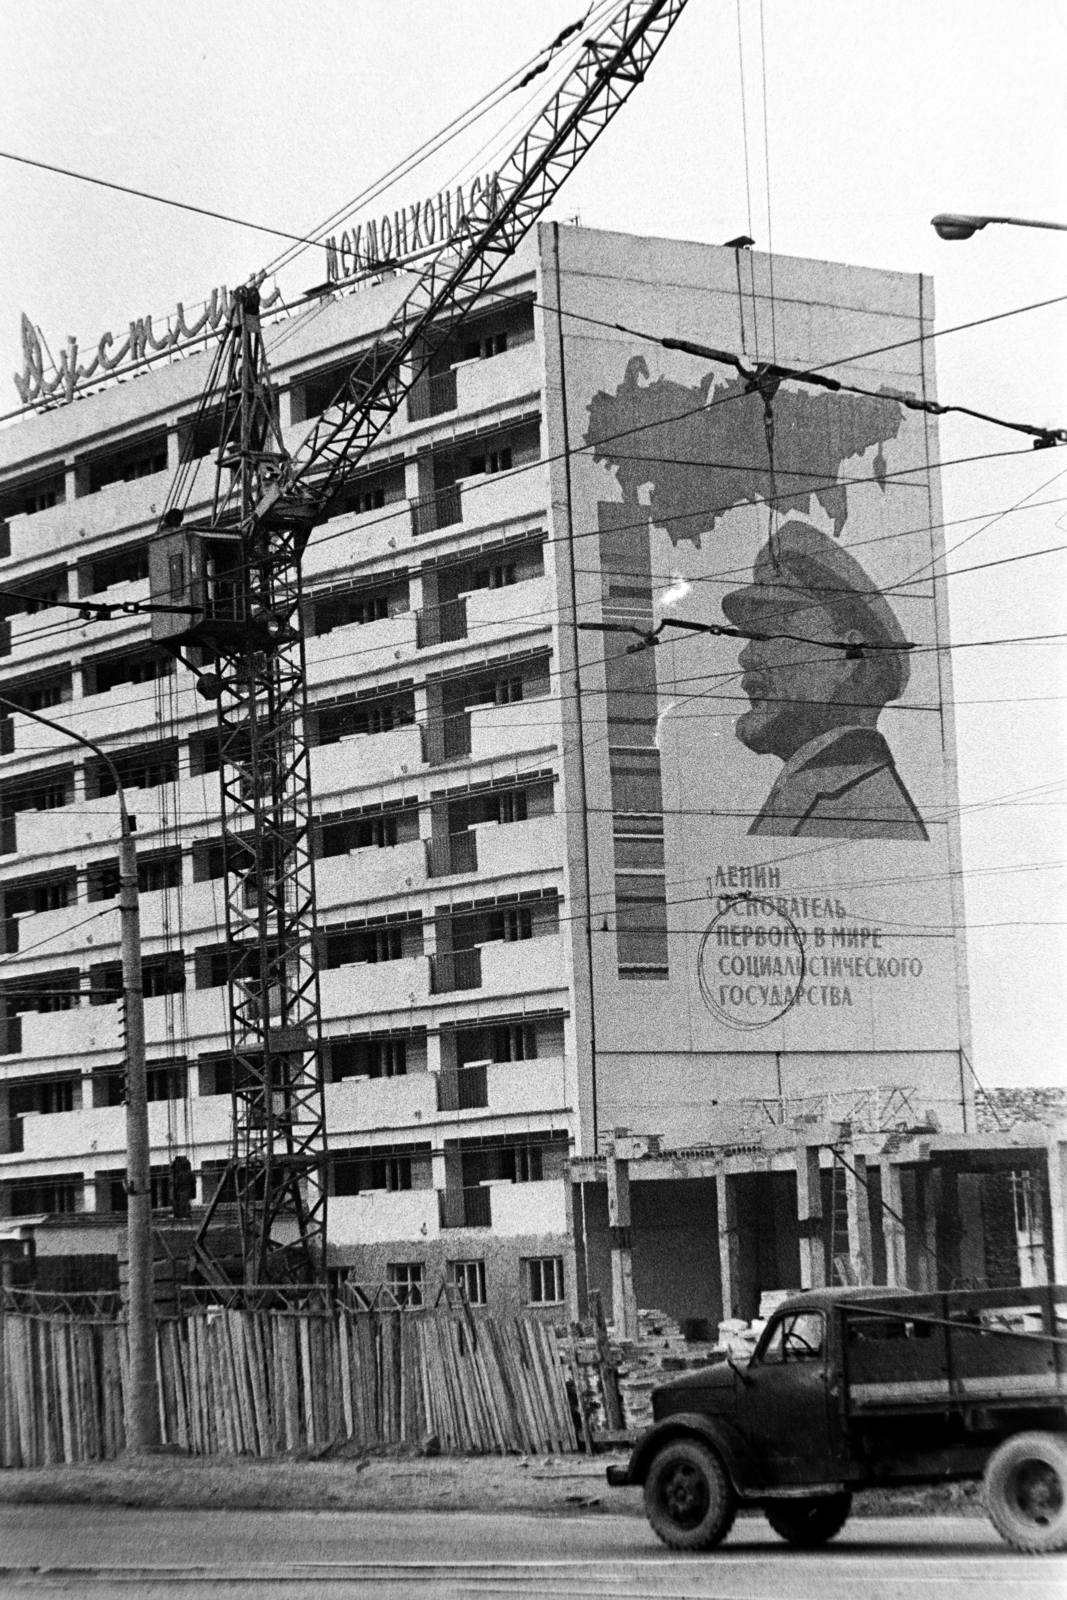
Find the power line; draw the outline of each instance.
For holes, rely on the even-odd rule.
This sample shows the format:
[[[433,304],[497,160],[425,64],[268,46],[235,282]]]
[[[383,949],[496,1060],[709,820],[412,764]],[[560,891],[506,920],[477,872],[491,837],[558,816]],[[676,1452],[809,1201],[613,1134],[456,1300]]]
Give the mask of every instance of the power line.
[[[238,226],[300,243],[304,246],[315,245],[318,241],[307,237],[193,204],[146,191],[7,151],[0,150],[0,158],[100,187]]]

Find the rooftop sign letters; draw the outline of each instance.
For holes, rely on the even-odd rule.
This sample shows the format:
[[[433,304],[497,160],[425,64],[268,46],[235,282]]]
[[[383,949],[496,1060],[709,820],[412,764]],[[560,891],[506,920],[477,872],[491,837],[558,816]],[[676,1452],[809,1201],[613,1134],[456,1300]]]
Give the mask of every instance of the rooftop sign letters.
[[[70,402],[81,387],[133,369],[206,337],[228,319],[232,298],[225,286],[212,291],[200,315],[188,323],[183,303],[179,302],[174,313],[167,317],[165,330],[156,331],[151,315],[130,321],[127,335],[118,346],[111,330],[101,335],[91,359],[83,364],[77,340],[70,336],[56,363],[49,357],[50,375],[45,368],[45,350],[40,333],[24,312],[20,320],[24,364],[22,373],[13,377],[22,404]],[[278,287],[261,296],[261,309],[266,310],[281,298]]]
[[[383,268],[446,245],[464,232],[471,218],[486,219],[494,213],[498,195],[498,174],[492,171],[483,177],[475,176],[466,188],[460,185],[369,222],[361,222],[337,236],[330,236],[325,241],[327,256],[327,278],[329,282],[342,282],[360,273]]]
[[[134,370],[207,338],[228,319],[233,298],[224,286],[213,291],[197,317],[188,320],[182,302],[166,319],[165,328],[157,331],[150,316],[133,319],[121,344],[110,330],[100,337],[90,358],[84,361],[77,340],[71,336],[55,361],[37,328],[24,312],[21,319],[23,370],[13,378],[23,406],[70,403],[81,389]],[[328,284],[342,284],[355,277],[379,272],[443,247],[487,221],[496,209],[499,192],[498,173],[493,171],[377,219],[358,223],[338,235],[325,239]],[[260,299],[264,312],[282,298],[278,287]]]

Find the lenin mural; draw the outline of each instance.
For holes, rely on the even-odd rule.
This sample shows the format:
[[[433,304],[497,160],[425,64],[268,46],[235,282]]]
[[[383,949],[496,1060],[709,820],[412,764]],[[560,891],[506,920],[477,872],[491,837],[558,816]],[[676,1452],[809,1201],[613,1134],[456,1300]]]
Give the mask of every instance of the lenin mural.
[[[785,764],[748,832],[754,835],[926,840],[928,835],[918,811],[898,773],[889,746],[876,725],[884,705],[901,697],[909,679],[908,646],[893,610],[855,559],[811,525],[790,521],[757,554],[751,584],[724,596],[721,607],[732,624],[753,636],[740,652],[741,686],[751,705],[736,722],[736,737],[754,753],[778,755]]]

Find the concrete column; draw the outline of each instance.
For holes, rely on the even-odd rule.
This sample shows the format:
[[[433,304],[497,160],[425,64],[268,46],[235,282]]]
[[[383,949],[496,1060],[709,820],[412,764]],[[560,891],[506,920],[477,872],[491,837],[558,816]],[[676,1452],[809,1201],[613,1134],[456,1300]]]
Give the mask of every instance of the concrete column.
[[[881,1167],[882,1191],[882,1227],[885,1242],[887,1285],[891,1287],[907,1288],[906,1242],[901,1165],[884,1160]]]
[[[869,1206],[866,1179],[866,1158],[850,1150],[845,1173],[849,1244],[849,1252],[859,1284],[868,1285],[872,1282],[872,1256]]]
[[[928,1163],[918,1172],[917,1181],[922,1201],[922,1216],[921,1247],[918,1253],[919,1288],[925,1291],[937,1290],[938,1284],[938,1211],[940,1203],[941,1175],[939,1170]]]
[[[1053,1281],[1059,1285],[1067,1284],[1067,1131],[1061,1128],[1050,1138],[1048,1146],[1048,1171],[1049,1193],[1052,1233],[1052,1253]]]
[[[740,1316],[739,1247],[736,1189],[736,1181],[721,1170],[716,1176],[717,1220],[723,1321]]]
[[[797,1178],[797,1211],[799,1230],[800,1268],[800,1280],[802,1289],[820,1288],[825,1286],[825,1261],[822,1218],[823,1218],[819,1146],[801,1145],[797,1146],[795,1158]]]
[[[608,1209],[609,1236],[611,1243],[613,1321],[616,1339],[636,1339],[638,1331],[637,1310],[633,1281],[629,1161],[612,1153],[607,1157]]]

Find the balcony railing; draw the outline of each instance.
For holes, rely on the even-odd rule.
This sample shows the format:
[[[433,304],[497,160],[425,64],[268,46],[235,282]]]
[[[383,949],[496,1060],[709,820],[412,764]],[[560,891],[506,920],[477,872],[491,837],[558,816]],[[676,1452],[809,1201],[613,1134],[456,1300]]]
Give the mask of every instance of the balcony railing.
[[[471,722],[469,712],[460,712],[447,715],[441,719],[426,724],[422,729],[423,758],[429,765],[437,765],[467,756],[471,753]]]
[[[438,1079],[438,1111],[454,1111],[484,1108],[488,1106],[488,1062],[478,1062],[450,1071],[442,1072]]]
[[[6,1018],[0,1018],[0,1055],[16,1054],[22,1052],[22,1021],[20,1015],[15,1014]]]
[[[448,642],[465,639],[468,634],[465,598],[459,598],[416,613],[416,643],[418,648],[425,648]]]
[[[492,1226],[491,1199],[491,1188],[480,1185],[457,1188],[450,1188],[440,1191],[440,1224],[442,1228],[487,1228]]]
[[[438,489],[411,503],[413,535],[416,537],[463,521],[461,487],[458,483]]]
[[[432,838],[426,842],[427,876],[434,878],[476,872],[478,865],[476,832],[470,831]]]
[[[430,991],[435,994],[480,988],[482,981],[480,947],[474,949],[440,953],[430,957]]]
[[[420,378],[409,394],[408,407],[408,420],[414,423],[457,409],[457,375],[454,368],[445,372],[429,377]]]

